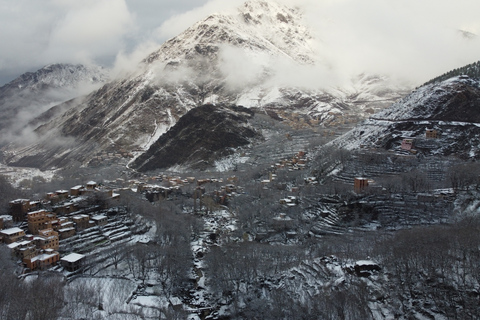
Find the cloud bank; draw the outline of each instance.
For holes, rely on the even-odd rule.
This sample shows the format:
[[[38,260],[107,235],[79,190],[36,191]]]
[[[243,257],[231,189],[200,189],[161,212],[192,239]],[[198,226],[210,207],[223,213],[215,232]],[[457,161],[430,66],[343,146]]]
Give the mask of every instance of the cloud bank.
[[[11,1],[7,0],[0,0],[0,19],[1,23],[0,40],[2,44],[2,51],[0,55],[0,73],[12,73],[23,68],[23,73],[33,67],[37,68],[50,63],[87,63],[94,60],[98,61],[116,55],[118,51],[123,45],[123,39],[134,26],[134,19],[124,0],[86,0],[82,1],[62,0],[48,0],[44,1],[22,0]]]
[[[86,0],[82,1],[66,0],[0,0],[0,40],[2,44],[0,55],[0,81],[5,82],[5,77],[13,78],[26,71],[33,71],[46,64],[59,62],[86,63],[92,61],[106,65],[113,65],[116,59],[116,70],[127,69],[142,59],[166,40],[177,35],[197,21],[214,12],[233,12],[244,0],[164,0],[160,1],[140,0]],[[288,5],[300,7],[305,14],[305,20],[318,40],[318,55],[324,66],[334,71],[337,76],[344,77],[365,71],[388,74],[420,83],[454,68],[480,60],[480,37],[465,37],[463,31],[473,34],[480,34],[480,21],[478,17],[480,2],[476,0],[398,1],[370,0],[361,1],[349,0],[276,0]]]
[[[471,0],[450,1],[446,0],[420,2],[413,0],[394,1],[374,0],[357,1],[352,0],[276,0],[281,3],[294,7],[298,7],[303,11],[306,24],[310,26],[317,40],[318,59],[322,62],[317,71],[329,71],[329,76],[334,76],[339,79],[345,79],[363,72],[386,74],[401,80],[407,80],[418,85],[449,70],[480,60],[480,36],[465,37],[461,30],[476,35],[480,35],[480,21],[477,16],[480,11],[480,2]],[[174,16],[163,23],[156,32],[163,37],[173,37],[207,15],[216,12],[234,12],[235,8],[241,5],[244,1],[229,1],[213,0],[200,7]],[[327,80],[318,78],[323,82]],[[284,68],[287,74],[288,68]]]
[[[323,49],[319,54],[323,56],[323,60],[342,73],[358,73],[366,71],[392,75],[419,84],[447,71],[480,60],[480,37],[469,39],[462,36],[460,30],[478,34],[480,30],[480,21],[477,16],[480,11],[480,2],[471,0],[447,1],[418,1],[410,0],[396,1],[366,0],[361,2],[352,0],[324,1],[303,0],[285,2],[296,3],[303,7],[306,19],[311,26]]]

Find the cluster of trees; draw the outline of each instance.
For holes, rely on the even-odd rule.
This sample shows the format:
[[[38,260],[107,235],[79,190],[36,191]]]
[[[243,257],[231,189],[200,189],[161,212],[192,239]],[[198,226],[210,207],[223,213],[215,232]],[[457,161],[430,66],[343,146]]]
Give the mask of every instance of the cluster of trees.
[[[480,219],[468,218],[452,225],[428,226],[393,232],[380,232],[373,234],[358,234],[342,237],[325,237],[321,241],[314,239],[299,245],[282,246],[249,242],[231,243],[221,247],[215,247],[205,256],[207,283],[215,293],[212,301],[223,301],[231,307],[232,319],[253,319],[305,318],[334,319],[374,319],[370,306],[373,301],[387,308],[395,317],[410,316],[417,314],[441,314],[448,318],[476,319],[480,313],[478,287],[480,280],[480,252],[478,248],[480,241]],[[310,295],[308,283],[302,283],[302,277],[286,278],[290,271],[301,268],[301,264],[312,264],[314,258],[335,255],[346,273],[343,282],[333,286],[316,287],[318,294]],[[348,273],[348,264],[367,257],[375,261],[381,266],[380,275],[367,280]],[[318,271],[318,267],[312,267],[311,272],[324,272],[316,276],[324,276],[326,285],[335,273],[328,273],[328,268],[323,271]]]
[[[466,75],[474,79],[480,79],[480,61],[478,61],[460,68],[454,69],[448,72],[425,83],[424,85],[440,82],[447,80],[454,77],[462,75]]]
[[[412,305],[408,301],[416,300],[418,304],[415,309],[420,312],[424,310],[437,310],[449,318],[476,319],[480,313],[478,302],[479,295],[478,288],[480,280],[480,220],[476,218],[467,218],[453,225],[424,227],[400,231],[394,234],[391,238],[378,243],[375,253],[377,258],[389,273],[390,282],[388,287],[392,289],[390,298],[393,304],[398,307],[402,314],[411,314]]]

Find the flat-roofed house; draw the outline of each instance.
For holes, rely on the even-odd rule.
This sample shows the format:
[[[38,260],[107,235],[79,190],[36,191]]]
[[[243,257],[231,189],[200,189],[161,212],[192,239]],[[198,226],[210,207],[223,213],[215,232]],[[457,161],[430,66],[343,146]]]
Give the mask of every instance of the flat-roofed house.
[[[90,222],[90,217],[87,215],[83,214],[81,215],[77,215],[73,217],[72,216],[72,220],[75,224],[77,232],[78,231],[84,230],[90,227],[89,220]]]
[[[0,231],[0,235],[2,238],[4,243],[9,244],[16,242],[24,238],[25,236],[25,231],[17,227],[6,229]]]
[[[98,215],[91,217],[91,220],[94,221],[97,226],[102,226],[107,224],[108,222],[107,216],[103,215]]]
[[[76,231],[74,227],[67,227],[59,229],[58,228],[59,238],[60,239],[66,239],[71,237],[75,235],[76,233]]]
[[[34,270],[41,269],[45,269],[56,264],[59,261],[60,257],[59,253],[51,249],[47,250],[46,250],[42,253],[33,257],[24,259],[23,261],[26,267],[33,271]]]
[[[70,195],[73,196],[80,196],[86,193],[87,191],[87,189],[82,185],[77,185],[79,186],[75,186],[70,189]]]
[[[67,270],[71,272],[73,272],[79,270],[82,266],[85,259],[85,256],[81,254],[76,253],[72,253],[60,259],[61,263],[62,266]]]
[[[87,181],[86,188],[89,190],[93,190],[98,187],[98,184],[94,181],[89,181],[88,183]]]
[[[25,259],[31,258],[37,255],[37,249],[35,245],[32,241],[27,240],[23,240],[25,241],[15,242],[8,245],[8,246],[12,251],[12,255],[19,259],[23,261]]]
[[[27,215],[28,228],[30,233],[33,234],[38,234],[38,230],[48,229],[52,228],[52,222],[57,219],[55,214],[42,209],[37,211],[29,212]]]
[[[425,137],[428,139],[437,139],[438,137],[438,131],[434,129],[431,129],[427,128],[426,131]]]
[[[39,230],[38,232],[38,236],[35,236],[34,239],[38,248],[46,250],[47,249],[51,249],[58,250],[59,246],[59,239],[58,232],[57,232],[52,229],[47,229],[43,230]]]

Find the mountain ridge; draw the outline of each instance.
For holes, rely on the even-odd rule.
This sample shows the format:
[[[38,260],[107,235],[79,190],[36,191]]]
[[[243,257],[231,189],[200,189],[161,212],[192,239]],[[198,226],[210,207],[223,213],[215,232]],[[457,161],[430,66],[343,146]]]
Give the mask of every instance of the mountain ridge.
[[[374,115],[344,135],[331,142],[331,144],[350,150],[359,150],[363,148],[372,148],[381,150],[402,151],[401,144],[404,138],[414,138],[417,154],[446,156],[453,155],[466,159],[480,159],[480,112],[480,80],[473,79],[467,76],[460,76],[421,87],[388,108]],[[438,138],[432,139],[426,138],[426,129],[434,130],[438,134]]]
[[[391,85],[386,77],[365,75],[354,79],[348,88],[340,89],[304,88],[289,84],[275,84],[279,63],[287,56],[287,61],[293,61],[292,72],[306,65],[310,68],[317,56],[309,43],[312,39],[299,11],[271,1],[249,1],[234,15],[215,14],[204,19],[178,36],[169,40],[146,58],[137,71],[125,77],[111,81],[82,99],[61,106],[61,113],[51,112],[42,115],[42,124],[33,131],[42,138],[27,146],[12,146],[6,149],[8,165],[26,165],[22,158],[29,159],[28,164],[45,168],[66,166],[74,160],[86,164],[103,152],[114,153],[121,149],[137,155],[144,152],[163,134],[191,109],[207,103],[222,105],[240,105],[261,110],[280,120],[289,120],[291,114],[300,114],[307,120],[305,124],[312,127],[322,124],[333,124],[340,121],[363,118],[367,109],[376,110],[384,107],[404,94],[404,89]],[[59,147],[62,143],[65,149],[59,154]],[[42,160],[35,165],[35,157]]]
[[[44,67],[34,72],[28,72],[23,74],[0,88],[0,130],[3,136],[22,135],[22,130],[37,116],[51,107],[63,102],[82,95],[96,88],[109,79],[109,72],[103,68],[98,66],[91,66],[68,64],[52,64]]]
[[[148,150],[128,166],[142,172],[169,168],[175,166],[188,166],[194,169],[205,169],[213,166],[215,160],[233,153],[236,148],[247,145],[254,140],[262,137],[247,121],[255,114],[250,110],[240,106],[215,106],[210,104],[197,107],[188,112],[168,131],[152,144]]]

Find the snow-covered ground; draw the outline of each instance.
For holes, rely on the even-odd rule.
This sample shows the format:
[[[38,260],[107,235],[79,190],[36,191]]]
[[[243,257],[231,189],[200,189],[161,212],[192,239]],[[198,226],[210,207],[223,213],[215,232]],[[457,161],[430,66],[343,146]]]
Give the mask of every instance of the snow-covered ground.
[[[12,167],[4,165],[0,163],[0,175],[6,176],[14,187],[18,187],[20,182],[25,179],[30,180],[35,177],[41,177],[47,181],[51,181],[55,174],[57,170],[50,170],[42,171],[36,168]]]

